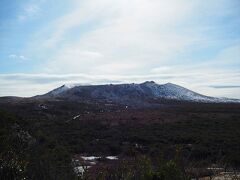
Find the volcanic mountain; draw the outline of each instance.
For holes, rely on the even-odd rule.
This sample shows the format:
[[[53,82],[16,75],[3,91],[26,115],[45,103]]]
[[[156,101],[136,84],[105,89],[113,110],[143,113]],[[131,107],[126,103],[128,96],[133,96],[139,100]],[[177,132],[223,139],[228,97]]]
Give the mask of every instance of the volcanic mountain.
[[[178,85],[170,83],[164,84],[158,84],[153,81],[146,81],[146,82],[138,84],[133,83],[129,84],[121,84],[93,85],[64,85],[43,95],[33,97],[39,99],[64,99],[72,101],[89,101],[93,100],[100,101],[106,101],[111,102],[128,105],[139,104],[149,104],[149,102],[156,101],[160,102],[164,100],[185,101],[190,102],[213,103],[239,103],[240,100],[224,98],[218,98],[206,96],[200,94]]]

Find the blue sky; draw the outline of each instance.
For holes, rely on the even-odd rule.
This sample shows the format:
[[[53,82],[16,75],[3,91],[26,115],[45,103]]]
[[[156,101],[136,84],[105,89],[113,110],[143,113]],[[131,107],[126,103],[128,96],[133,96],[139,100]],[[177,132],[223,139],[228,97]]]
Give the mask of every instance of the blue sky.
[[[67,83],[81,83],[94,84],[132,82],[142,82],[146,80],[153,80],[160,83],[172,82],[186,87],[203,94],[214,96],[223,96],[235,98],[240,98],[240,0],[234,0],[134,0],[37,0],[26,0],[22,1],[16,0],[0,0],[0,96],[10,95],[29,96],[44,93],[60,85]]]

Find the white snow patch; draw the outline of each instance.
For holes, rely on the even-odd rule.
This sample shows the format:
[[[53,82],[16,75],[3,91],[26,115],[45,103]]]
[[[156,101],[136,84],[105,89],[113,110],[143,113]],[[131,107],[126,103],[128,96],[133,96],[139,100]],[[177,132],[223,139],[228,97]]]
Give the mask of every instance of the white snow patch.
[[[74,168],[74,172],[79,176],[82,176],[86,170],[90,168],[92,166],[78,166]]]
[[[77,119],[77,118],[81,116],[79,115],[77,115],[73,117],[73,120]]]
[[[96,160],[102,157],[92,156],[81,156],[82,159],[86,161],[91,161]]]
[[[113,160],[117,160],[119,158],[116,156],[107,156],[106,159]]]

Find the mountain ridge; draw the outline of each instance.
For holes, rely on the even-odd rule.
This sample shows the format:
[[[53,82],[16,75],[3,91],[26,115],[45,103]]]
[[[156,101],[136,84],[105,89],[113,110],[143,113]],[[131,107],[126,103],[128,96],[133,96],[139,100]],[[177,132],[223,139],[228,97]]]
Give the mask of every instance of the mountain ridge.
[[[137,83],[114,84],[94,85],[78,85],[80,84],[72,85],[63,85],[47,93],[42,95],[36,96],[36,98],[61,98],[76,101],[87,100],[101,100],[112,101],[116,103],[125,104],[139,104],[148,102],[150,100],[162,100],[160,99],[183,101],[195,102],[208,103],[240,103],[240,100],[236,99],[224,98],[219,98],[207,96],[198,93],[176,84],[170,83],[162,84],[158,84],[153,81],[148,81],[141,83],[137,84]]]

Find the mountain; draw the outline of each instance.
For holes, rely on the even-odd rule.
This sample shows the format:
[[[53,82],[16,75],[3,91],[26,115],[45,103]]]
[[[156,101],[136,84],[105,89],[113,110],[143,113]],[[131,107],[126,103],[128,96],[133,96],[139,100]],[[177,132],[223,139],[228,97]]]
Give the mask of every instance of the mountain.
[[[219,98],[211,97],[199,94],[181,86],[174,84],[170,83],[164,84],[158,84],[153,81],[147,81],[140,84],[130,83],[132,84],[118,84],[114,85],[110,84],[104,85],[64,85],[47,93],[43,95],[37,96],[34,98],[46,99],[50,98],[65,99],[73,101],[77,101],[92,100],[112,102],[116,103],[125,104],[147,104],[151,102],[161,101],[165,100],[184,101],[192,102],[215,103],[239,103],[240,100],[224,98]]]

